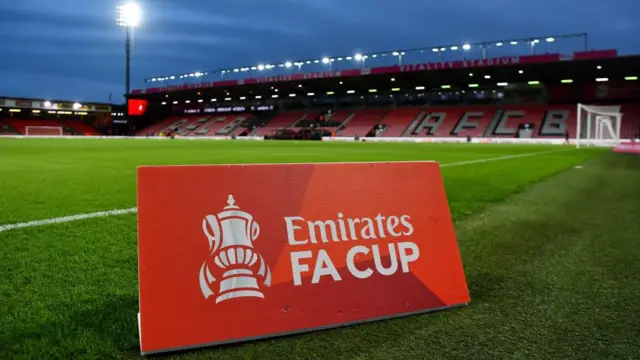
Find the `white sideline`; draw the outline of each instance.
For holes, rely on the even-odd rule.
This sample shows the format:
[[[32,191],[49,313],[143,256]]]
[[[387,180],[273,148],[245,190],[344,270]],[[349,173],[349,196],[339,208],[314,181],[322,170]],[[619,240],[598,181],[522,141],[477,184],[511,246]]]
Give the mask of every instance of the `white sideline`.
[[[62,217],[18,223],[10,224],[0,225],[0,232],[16,229],[39,226],[51,224],[68,222],[86,219],[133,213],[137,212],[137,208],[120,209],[82,214],[71,215]]]
[[[0,225],[0,233],[9,230],[24,228],[75,221],[87,219],[135,213],[137,212],[137,207],[121,209],[89,213],[72,215],[61,217],[42,220],[37,220],[19,223]],[[499,157],[489,158],[467,161],[441,164],[440,168],[466,165],[496,161],[512,159],[565,151],[574,150],[576,148],[571,148],[569,149],[564,149],[527,153],[503,156]]]

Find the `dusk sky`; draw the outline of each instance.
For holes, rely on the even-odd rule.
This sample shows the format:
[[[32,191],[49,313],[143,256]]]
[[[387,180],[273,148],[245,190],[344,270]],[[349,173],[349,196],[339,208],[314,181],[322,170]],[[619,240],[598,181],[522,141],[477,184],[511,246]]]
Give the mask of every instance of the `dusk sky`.
[[[353,54],[357,51],[368,52],[536,36],[588,32],[590,48],[616,48],[623,54],[640,54],[640,0],[460,0],[454,1],[384,0],[146,0],[139,2],[144,10],[143,26],[135,31],[132,66],[132,88],[145,87],[144,78],[221,68],[237,67]],[[115,7],[120,3],[113,0],[19,0],[0,3],[0,96],[41,98],[107,102],[111,92],[114,103],[121,103],[124,90],[124,32],[115,26]],[[581,49],[581,41],[574,41],[541,51],[557,52]],[[523,55],[528,53],[525,48],[517,50]]]

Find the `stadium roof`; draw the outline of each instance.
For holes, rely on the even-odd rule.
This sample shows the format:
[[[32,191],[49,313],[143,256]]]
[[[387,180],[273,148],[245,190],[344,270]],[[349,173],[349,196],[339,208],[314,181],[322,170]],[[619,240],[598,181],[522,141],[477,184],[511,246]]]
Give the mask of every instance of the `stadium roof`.
[[[234,80],[228,80],[152,88],[132,91],[132,97],[159,101],[163,98],[181,99],[210,98],[221,102],[254,99],[266,100],[291,96],[307,96],[379,93],[398,91],[417,90],[434,91],[476,88],[481,89],[494,89],[514,83],[551,84],[565,81],[591,83],[598,81],[616,81],[638,77],[639,56],[618,56],[617,50],[598,50],[600,51],[577,52],[569,55],[555,54],[532,55],[416,64],[371,68],[329,71],[316,73],[301,73],[288,75]]]

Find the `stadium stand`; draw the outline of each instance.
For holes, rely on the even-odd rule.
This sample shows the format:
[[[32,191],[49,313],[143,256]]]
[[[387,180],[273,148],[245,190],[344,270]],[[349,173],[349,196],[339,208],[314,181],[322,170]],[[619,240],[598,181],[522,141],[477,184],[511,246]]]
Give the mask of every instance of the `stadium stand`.
[[[384,130],[381,136],[388,137],[401,137],[411,124],[418,119],[418,117],[422,115],[420,108],[410,107],[408,108],[399,108],[391,110],[380,122],[384,127]]]
[[[344,126],[344,129],[338,132],[337,136],[358,136],[360,137],[365,136],[374,128],[387,112],[386,110],[376,109],[363,109],[365,110],[360,110],[351,115],[349,119]]]
[[[18,135],[18,133],[4,121],[0,120],[0,136],[5,135]]]
[[[279,114],[264,126],[257,129],[252,134],[258,136],[270,135],[275,131],[279,129],[286,128],[293,126],[297,121],[302,119],[308,115],[303,112],[284,112]]]

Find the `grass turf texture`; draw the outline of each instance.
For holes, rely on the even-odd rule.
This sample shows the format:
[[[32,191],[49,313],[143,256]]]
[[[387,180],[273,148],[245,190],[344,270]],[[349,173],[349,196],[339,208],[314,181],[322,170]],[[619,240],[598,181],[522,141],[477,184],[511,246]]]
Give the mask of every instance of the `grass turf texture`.
[[[472,358],[580,358],[617,359],[632,358],[640,352],[640,285],[636,282],[640,267],[638,242],[640,203],[640,157],[588,149],[556,152],[521,158],[442,168],[472,298],[471,304],[465,308],[302,335],[173,354],[169,357],[182,359],[293,358],[305,359]],[[126,215],[0,232],[0,359],[31,358],[138,358],[137,307],[136,215]],[[0,139],[0,224],[135,206],[135,166],[145,164],[196,164],[219,163],[394,160],[437,160],[442,164],[558,149],[558,147],[424,144],[388,144],[174,141],[26,140]],[[584,169],[572,168],[581,163]]]

